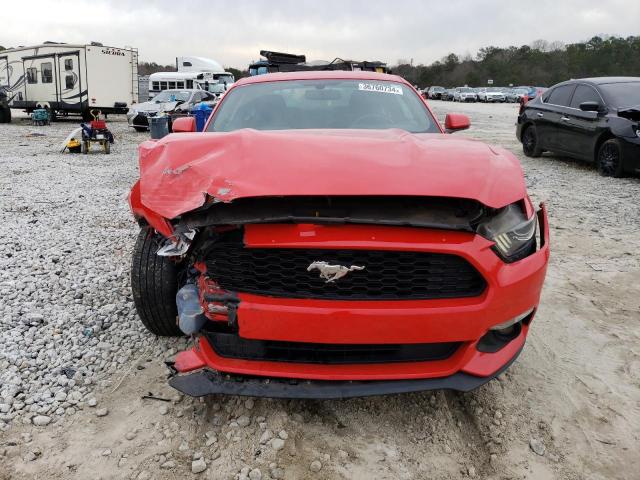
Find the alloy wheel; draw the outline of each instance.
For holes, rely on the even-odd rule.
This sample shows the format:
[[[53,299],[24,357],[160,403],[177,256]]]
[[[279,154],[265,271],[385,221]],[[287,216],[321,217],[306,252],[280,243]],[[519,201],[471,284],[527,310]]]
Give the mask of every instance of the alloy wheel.
[[[524,150],[527,155],[531,155],[535,149],[536,143],[536,135],[533,128],[528,128],[525,132],[522,141]]]
[[[614,176],[619,169],[620,161],[620,153],[618,147],[612,143],[608,143],[603,145],[600,151],[599,158],[599,165],[601,173],[606,176]]]

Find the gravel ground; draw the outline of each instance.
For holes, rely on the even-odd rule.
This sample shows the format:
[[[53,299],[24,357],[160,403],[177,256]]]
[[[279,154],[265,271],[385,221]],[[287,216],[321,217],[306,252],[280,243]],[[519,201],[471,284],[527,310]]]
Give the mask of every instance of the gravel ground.
[[[32,127],[24,120],[0,128],[0,267],[0,479],[19,478],[217,478],[242,479],[359,478],[632,479],[639,472],[640,400],[640,295],[639,179],[602,179],[589,165],[549,156],[525,159],[513,134],[517,106],[432,102],[437,115],[456,110],[471,115],[473,128],[459,134],[505,146],[521,158],[532,197],[549,207],[552,239],[552,258],[541,305],[523,354],[507,373],[472,393],[439,392],[342,401],[288,401],[214,396],[201,401],[182,397],[167,386],[163,361],[185,346],[185,340],[159,340],[145,332],[137,319],[129,291],[129,258],[137,230],[128,210],[126,195],[137,174],[136,146],[146,135],[128,131],[123,118],[109,119],[117,141],[110,156],[58,154],[62,140],[77,124],[63,121],[48,127]],[[168,401],[141,398],[149,394]]]

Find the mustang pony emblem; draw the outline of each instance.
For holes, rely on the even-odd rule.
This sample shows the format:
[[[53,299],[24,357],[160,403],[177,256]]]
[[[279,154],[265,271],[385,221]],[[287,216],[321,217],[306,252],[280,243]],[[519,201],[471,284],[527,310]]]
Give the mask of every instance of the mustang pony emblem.
[[[315,269],[320,270],[320,278],[325,279],[327,284],[333,282],[347,275],[349,272],[359,270],[357,271],[364,270],[364,266],[351,265],[349,267],[341,265],[332,265],[324,261],[315,261],[308,266],[307,271],[311,271]]]

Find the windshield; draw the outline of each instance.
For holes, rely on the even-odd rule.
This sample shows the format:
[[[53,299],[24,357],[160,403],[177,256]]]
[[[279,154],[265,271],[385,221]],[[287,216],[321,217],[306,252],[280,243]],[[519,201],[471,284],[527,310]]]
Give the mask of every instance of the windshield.
[[[177,101],[184,102],[188,100],[191,94],[191,91],[171,90],[165,90],[153,97],[153,101],[156,103],[171,102]]]
[[[607,103],[616,108],[635,107],[640,105],[640,81],[634,82],[626,82],[605,84],[599,85],[607,100]]]
[[[234,82],[234,78],[233,75],[229,74],[221,74],[217,75],[214,75],[214,79],[216,79],[221,83],[230,84]]]
[[[396,82],[361,80],[289,80],[245,85],[231,90],[221,103],[207,131],[226,132],[246,128],[261,130],[311,129],[378,129],[399,128],[413,133],[440,132],[435,121],[420,98],[407,86]]]
[[[463,93],[474,92],[472,91],[474,90],[469,87],[461,87],[459,91]]]

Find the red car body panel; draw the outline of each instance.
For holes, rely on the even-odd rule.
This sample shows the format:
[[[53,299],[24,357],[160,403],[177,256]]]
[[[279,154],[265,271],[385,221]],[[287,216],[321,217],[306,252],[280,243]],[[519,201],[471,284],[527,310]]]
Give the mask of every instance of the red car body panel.
[[[488,283],[487,289],[480,297],[429,300],[373,301],[350,301],[272,298],[240,293],[238,316],[241,337],[246,338],[304,342],[357,344],[450,342],[474,340],[482,336],[490,326],[503,322],[538,304],[540,292],[546,271],[548,247],[514,264],[504,264],[491,249],[492,242],[472,233],[365,225],[333,226],[305,225],[263,225],[247,225],[244,241],[248,247],[287,248],[361,249],[378,250],[405,250],[455,254],[468,260],[482,275]]]
[[[442,378],[462,373],[478,377],[490,377],[510,363],[523,347],[533,315],[537,308],[549,258],[549,233],[545,207],[538,212],[541,242],[536,252],[514,263],[506,263],[494,252],[494,243],[471,231],[373,225],[243,224],[243,248],[386,250],[424,252],[458,255],[471,264],[487,282],[483,293],[475,297],[423,300],[347,300],[277,297],[237,292],[237,333],[242,339],[327,344],[404,344],[461,342],[455,352],[446,359],[416,362],[339,364],[277,362],[224,357],[216,353],[205,337],[199,337],[193,348],[177,355],[174,368],[181,375],[210,371],[261,377],[293,378],[314,381],[336,380],[371,381]],[[494,210],[518,202],[529,219],[536,212],[527,195],[522,170],[516,158],[505,150],[468,139],[439,134],[411,134],[401,130],[318,130],[260,131],[245,129],[227,133],[175,133],[160,140],[144,142],[140,147],[140,181],[133,187],[130,198],[132,212],[166,237],[173,237],[173,224],[184,214],[214,201],[227,203],[244,198],[315,196],[438,197],[474,200]],[[368,72],[335,72],[271,74],[239,80],[229,92],[255,83],[307,79],[356,79],[399,82],[418,95],[406,81],[394,76]],[[531,311],[518,334],[494,353],[477,350],[478,341],[494,326]],[[225,321],[225,316],[208,319],[212,322]],[[204,264],[197,269],[205,274]]]
[[[521,167],[512,155],[477,141],[440,134],[412,134],[399,130],[329,130],[259,131],[246,129],[227,133],[196,133],[172,134],[159,141],[144,142],[140,147],[140,201],[147,209],[169,219],[202,206],[208,195],[217,201],[228,202],[241,198],[279,196],[421,196],[471,198],[496,209],[522,199],[526,195]]]
[[[408,363],[339,365],[302,364],[262,361],[254,361],[224,358],[216,354],[206,340],[199,339],[198,344],[191,349],[178,354],[173,367],[179,372],[185,374],[198,370],[207,369],[235,374],[267,377],[318,380],[372,381],[383,380],[417,379],[446,377],[461,372],[480,377],[486,377],[492,375],[517,354],[524,344],[529,326],[524,326],[520,335],[496,353],[482,353],[475,349],[476,342],[467,344],[446,360]]]
[[[204,368],[239,374],[321,380],[339,379],[362,380],[390,380],[404,378],[430,378],[446,376],[462,371],[476,376],[488,376],[497,371],[521,349],[525,341],[530,323],[523,325],[521,334],[496,353],[480,353],[475,347],[478,341],[490,328],[530,309],[537,309],[549,257],[549,245],[546,240],[536,253],[513,264],[504,264],[489,248],[494,244],[474,234],[374,226],[252,225],[247,227],[245,242],[252,247],[306,247],[339,248],[343,245],[339,231],[344,231],[350,248],[366,248],[456,253],[470,261],[482,273],[488,284],[486,291],[479,297],[459,299],[399,301],[338,301],[272,298],[240,293],[239,333],[242,338],[301,342],[363,344],[440,342],[463,341],[463,346],[447,360],[396,364],[352,365],[316,365],[244,360],[224,358],[216,354],[206,340],[178,356],[175,367],[181,373]],[[540,213],[542,238],[547,240],[549,232],[544,205]]]

